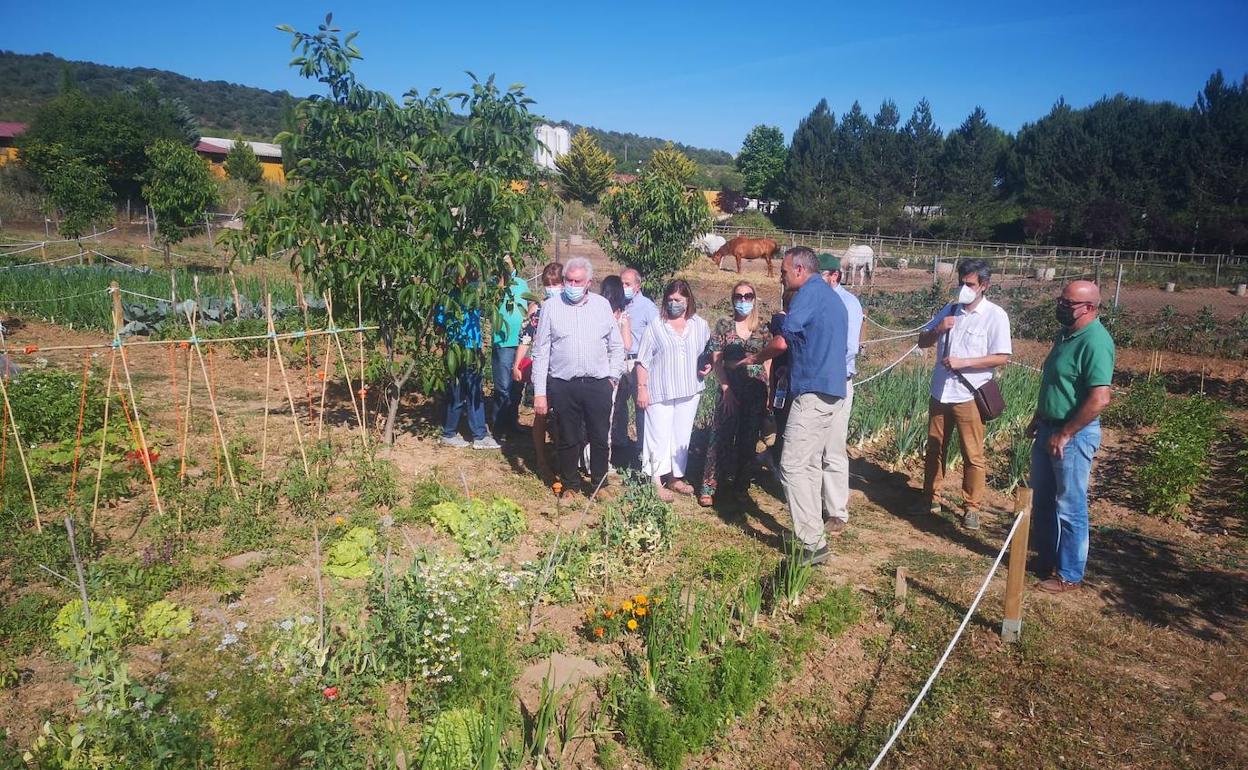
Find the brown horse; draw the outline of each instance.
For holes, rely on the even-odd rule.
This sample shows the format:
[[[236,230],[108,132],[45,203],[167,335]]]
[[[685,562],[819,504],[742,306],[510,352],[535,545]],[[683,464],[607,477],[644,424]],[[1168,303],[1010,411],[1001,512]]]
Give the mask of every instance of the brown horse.
[[[739,236],[731,239],[711,256],[719,268],[725,255],[735,257],[737,273],[741,272],[742,260],[766,259],[767,276],[773,276],[772,258],[778,253],[779,247],[774,240],[763,238],[750,238]]]

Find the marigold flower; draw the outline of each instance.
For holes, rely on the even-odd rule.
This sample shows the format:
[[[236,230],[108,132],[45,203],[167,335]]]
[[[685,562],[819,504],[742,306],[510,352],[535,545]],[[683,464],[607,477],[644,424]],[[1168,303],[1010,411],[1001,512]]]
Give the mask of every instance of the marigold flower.
[[[337,526],[341,526],[345,524],[347,520],[343,516],[339,515],[334,518],[334,524]]]
[[[24,352],[27,354],[31,354],[38,351],[39,349],[38,345],[33,344],[25,345]]]
[[[621,609],[626,612],[632,611],[634,606],[633,602],[630,600],[625,600],[621,605]]]
[[[600,638],[604,636],[605,630],[603,627],[596,627],[593,631],[595,637]]]
[[[648,597],[644,594],[637,594],[634,598],[634,603],[638,605],[645,606],[648,602]]]
[[[611,610],[606,610],[602,613],[606,619],[610,619],[615,616],[615,612]]]
[[[339,688],[335,686],[332,686],[324,688],[323,693],[324,697],[329,700],[334,700],[338,697],[339,693]]]
[[[647,613],[647,608],[643,606],[638,607],[634,610],[634,614],[639,617],[644,617]]]
[[[626,625],[630,631],[636,631],[639,626],[638,622],[634,619],[629,619]]]

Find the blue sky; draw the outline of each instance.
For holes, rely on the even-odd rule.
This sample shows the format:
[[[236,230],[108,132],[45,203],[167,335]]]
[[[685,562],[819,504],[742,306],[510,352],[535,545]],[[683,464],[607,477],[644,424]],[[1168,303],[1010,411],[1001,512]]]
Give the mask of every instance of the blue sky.
[[[896,101],[904,119],[921,96],[930,100],[936,121],[945,129],[956,127],[977,104],[985,108],[991,121],[1010,132],[1046,113],[1059,96],[1079,107],[1114,92],[1189,105],[1210,74],[1220,68],[1235,80],[1248,73],[1248,2],[930,2],[921,3],[821,3],[802,9],[795,4],[714,2],[620,3],[358,2],[335,9],[335,24],[361,33],[357,41],[366,59],[357,66],[364,83],[399,95],[410,88],[463,89],[467,70],[525,84],[539,111],[554,118],[736,152],[749,129],[758,122],[780,126],[787,137],[822,96],[839,115],[858,99],[871,115],[885,97]],[[289,68],[288,36],[273,29],[279,23],[313,31],[324,15],[305,2],[259,2],[246,5],[73,0],[13,1],[4,9],[0,48],[114,65],[154,67],[208,80],[223,80],[305,94],[315,90]]]

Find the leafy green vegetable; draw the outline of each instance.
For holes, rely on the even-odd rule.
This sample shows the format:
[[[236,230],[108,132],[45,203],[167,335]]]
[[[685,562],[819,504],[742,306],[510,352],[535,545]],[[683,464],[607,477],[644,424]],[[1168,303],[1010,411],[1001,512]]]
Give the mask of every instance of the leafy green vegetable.
[[[440,713],[427,728],[421,751],[420,767],[441,770],[471,770],[476,767],[475,759],[480,753],[483,741],[483,715],[473,708],[455,708]]]
[[[190,608],[181,608],[174,603],[167,600],[161,599],[148,606],[139,622],[139,626],[143,636],[150,640],[175,638],[189,632],[191,626],[192,614]]]
[[[79,659],[89,654],[94,646],[119,646],[135,625],[135,616],[126,599],[111,597],[90,602],[90,626],[84,622],[82,600],[73,600],[62,607],[53,622],[52,636],[57,645],[72,658]]]
[[[478,499],[437,503],[429,509],[429,517],[435,526],[451,534],[469,557],[476,558],[496,554],[500,544],[511,542],[525,530],[526,524],[522,509],[512,499],[495,498],[488,504]]]
[[[372,573],[371,556],[377,541],[376,534],[370,529],[363,527],[355,527],[329,548],[324,572],[332,576],[345,579],[369,577]]]

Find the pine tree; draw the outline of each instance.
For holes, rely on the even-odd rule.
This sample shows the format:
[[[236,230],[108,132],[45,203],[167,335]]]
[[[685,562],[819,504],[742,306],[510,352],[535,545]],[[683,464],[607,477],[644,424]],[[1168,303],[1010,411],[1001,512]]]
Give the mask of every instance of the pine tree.
[[[685,186],[690,185],[697,170],[697,164],[668,141],[664,146],[653,153],[646,166],[648,172],[665,176]]]
[[[782,186],[787,154],[783,133],[779,128],[760,124],[755,126],[746,137],[736,161],[736,166],[745,179],[743,192],[750,197],[766,199],[777,197]]]
[[[830,229],[834,216],[834,186],[836,182],[836,119],[829,109],[826,99],[821,99],[809,115],[803,119],[794,133],[786,165],[784,187],[785,195],[780,211],[780,217],[790,228],[807,230]]]
[[[226,173],[230,178],[240,180],[251,185],[258,184],[263,176],[263,171],[260,163],[252,147],[240,137],[237,137],[224,162]]]
[[[867,198],[866,229],[879,235],[897,219],[901,203],[905,196],[903,159],[901,153],[901,136],[898,131],[899,113],[896,104],[890,100],[885,100],[875,116],[867,135],[862,184]]]
[[[559,172],[561,192],[565,198],[578,200],[587,204],[594,204],[609,185],[616,166],[614,158],[602,149],[595,138],[584,129],[580,129],[572,138],[569,152],[556,158],[555,163]]]
[[[953,234],[960,238],[982,239],[990,236],[1001,212],[1001,190],[1004,155],[1007,147],[1007,137],[1000,129],[990,124],[983,109],[977,106],[971,114],[947,139],[941,161],[941,173],[944,190],[944,214]]]
[[[935,125],[931,112],[930,105],[926,99],[921,99],[904,128],[901,135],[904,181],[904,187],[911,212],[907,219],[908,235],[913,237],[916,209],[922,206],[932,206],[938,204],[939,188],[938,168],[944,142],[941,130]]]
[[[856,100],[848,113],[843,116],[836,133],[835,160],[836,175],[833,191],[834,229],[856,232],[863,230],[870,206],[869,193],[871,168],[869,137],[872,130],[871,123]]]

